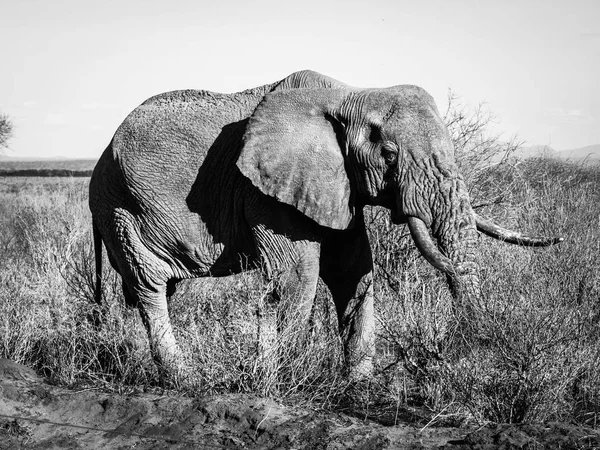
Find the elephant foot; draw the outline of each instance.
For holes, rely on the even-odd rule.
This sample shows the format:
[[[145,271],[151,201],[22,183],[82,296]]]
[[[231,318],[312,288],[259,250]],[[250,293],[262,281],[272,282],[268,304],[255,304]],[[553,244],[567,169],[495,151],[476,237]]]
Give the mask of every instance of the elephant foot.
[[[171,346],[168,352],[162,351],[154,355],[154,360],[158,370],[160,380],[165,386],[177,388],[193,384],[193,380],[191,366],[185,359],[177,346],[174,350]]]
[[[374,371],[373,361],[375,353],[374,341],[372,338],[366,339],[358,339],[355,337],[347,340],[344,351],[345,357],[345,362],[349,381],[368,380],[372,379]]]
[[[160,380],[167,385],[177,387],[187,383],[190,379],[192,374],[190,366],[180,349],[172,333],[167,333],[162,335],[160,340],[156,340],[151,347],[151,353],[159,373]]]
[[[179,384],[190,377],[189,365],[185,363],[185,359],[182,354],[175,338],[166,308],[166,299],[164,308],[156,308],[153,310],[149,308],[139,307],[140,315],[145,326],[149,337],[151,354],[158,369],[161,380],[167,384]]]

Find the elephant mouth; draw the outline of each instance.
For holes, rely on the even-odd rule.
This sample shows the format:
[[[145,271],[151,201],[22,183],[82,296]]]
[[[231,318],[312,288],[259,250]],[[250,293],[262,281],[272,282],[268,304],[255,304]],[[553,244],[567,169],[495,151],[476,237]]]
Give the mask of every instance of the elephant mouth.
[[[407,216],[400,212],[399,212],[397,208],[393,208],[392,210],[391,208],[391,213],[390,218],[392,223],[396,225],[406,224],[408,220]]]

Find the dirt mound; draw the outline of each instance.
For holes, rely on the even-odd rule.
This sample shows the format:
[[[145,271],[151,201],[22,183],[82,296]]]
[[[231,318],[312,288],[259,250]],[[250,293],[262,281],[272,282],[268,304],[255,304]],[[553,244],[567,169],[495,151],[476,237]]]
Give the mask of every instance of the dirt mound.
[[[554,449],[559,450],[594,449],[600,448],[600,436],[598,432],[585,428],[559,423],[543,424],[501,425],[481,429],[469,434],[462,440],[451,442],[452,445],[443,448],[464,449],[494,450],[499,449]]]
[[[535,448],[564,449],[600,448],[600,435],[596,431],[563,424],[495,426],[472,430],[453,428],[419,428],[409,425],[384,426],[341,414],[284,406],[274,401],[246,395],[226,395],[198,399],[150,394],[121,395],[93,390],[69,390],[48,385],[31,370],[8,360],[0,360],[0,449],[28,448],[85,449],[127,448],[134,447],[140,449],[173,448],[326,449],[511,449],[531,449]]]

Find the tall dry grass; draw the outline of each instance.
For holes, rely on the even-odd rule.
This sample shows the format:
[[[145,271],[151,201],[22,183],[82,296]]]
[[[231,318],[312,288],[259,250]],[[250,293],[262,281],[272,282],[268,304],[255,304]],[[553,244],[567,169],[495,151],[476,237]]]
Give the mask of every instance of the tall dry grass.
[[[479,248],[483,295],[470,308],[470,323],[458,330],[453,327],[449,297],[441,276],[424,265],[403,230],[388,229],[387,223],[376,220],[373,235],[379,284],[377,310],[381,328],[382,367],[390,389],[397,389],[398,379],[403,383],[403,402],[426,406],[432,410],[480,421],[519,422],[570,419],[596,426],[600,404],[600,329],[598,325],[600,312],[600,169],[543,158],[537,158],[494,167],[480,174],[480,182],[474,192],[474,203],[488,204],[480,213],[508,226],[534,235],[563,236],[566,242],[548,249],[526,249],[481,237]],[[402,257],[389,257],[390,252]],[[501,201],[487,201],[500,197]]]
[[[390,225],[385,211],[374,208],[367,213],[376,268],[377,374],[371,382],[356,386],[344,379],[335,315],[326,288],[320,287],[309,329],[303,328],[300,336],[278,336],[275,332],[276,305],[271,302],[268,283],[255,273],[215,280],[183,281],[169,305],[177,337],[195,375],[183,389],[187,393],[246,392],[312,401],[319,405],[338,406],[348,392],[358,396],[366,417],[385,403],[399,408],[429,410],[440,419],[510,422],[568,419],[591,425],[597,424],[600,390],[598,331],[600,282],[600,169],[546,159],[533,159],[479,170],[472,203],[485,205],[478,212],[506,225],[532,234],[565,236],[565,243],[548,249],[523,249],[482,237],[479,245],[483,296],[472,307],[475,320],[459,330],[454,329],[450,296],[444,278],[421,259],[404,227]],[[151,360],[145,332],[136,310],[127,309],[122,298],[119,277],[110,269],[105,269],[105,322],[99,331],[93,327],[93,256],[85,180],[44,180],[44,184],[10,178],[0,188],[0,355],[31,365],[54,382],[67,385],[86,384],[124,392],[165,386]],[[302,344],[289,346],[290,339]]]
[[[3,356],[32,365],[56,383],[72,384],[85,380],[104,383],[117,379],[133,383],[150,380],[148,374],[154,370],[147,360],[147,352],[142,344],[144,336],[133,313],[126,310],[118,300],[118,282],[113,272],[106,275],[111,314],[105,328],[96,332],[89,319],[93,308],[90,283],[93,273],[93,255],[91,246],[90,215],[87,208],[87,180],[61,179],[11,179],[4,179],[0,201],[2,231],[0,241],[3,254],[0,270],[0,345]]]
[[[104,303],[101,307],[104,319],[100,330],[94,326],[94,259],[91,237],[91,216],[87,207],[87,182],[67,179],[41,180],[5,178],[0,195],[2,261],[0,267],[0,355],[33,366],[54,382],[68,385],[89,383],[119,390],[172,386],[173,381],[160,378],[149,353],[147,337],[136,310],[128,309],[123,301],[120,278],[110,267],[104,251]],[[329,307],[315,306],[310,328],[291,325],[292,335],[278,335],[275,331],[276,308],[270,297],[271,286],[256,272],[248,272],[238,276],[219,279],[192,280],[181,282],[170,303],[170,311],[174,328],[185,358],[194,370],[183,389],[193,393],[244,392],[287,397],[307,394],[306,398],[327,398],[342,371],[338,337],[322,320],[333,321]]]

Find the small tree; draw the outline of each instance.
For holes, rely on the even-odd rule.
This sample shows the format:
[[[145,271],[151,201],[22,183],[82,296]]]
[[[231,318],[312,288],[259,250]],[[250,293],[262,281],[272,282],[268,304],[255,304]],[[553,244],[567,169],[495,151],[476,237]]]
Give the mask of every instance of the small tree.
[[[8,116],[4,114],[0,113],[0,150],[7,147],[8,140],[12,137],[13,129],[13,125]]]
[[[455,148],[456,161],[468,187],[475,208],[501,202],[502,198],[490,198],[483,192],[490,169],[498,169],[505,165],[513,154],[522,146],[523,142],[514,136],[507,140],[502,140],[499,134],[490,133],[489,127],[495,122],[495,116],[489,111],[484,103],[479,103],[475,108],[463,104],[455,93],[449,90],[446,110],[443,119],[448,129]]]

